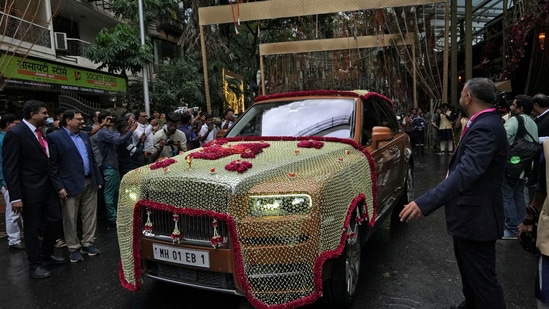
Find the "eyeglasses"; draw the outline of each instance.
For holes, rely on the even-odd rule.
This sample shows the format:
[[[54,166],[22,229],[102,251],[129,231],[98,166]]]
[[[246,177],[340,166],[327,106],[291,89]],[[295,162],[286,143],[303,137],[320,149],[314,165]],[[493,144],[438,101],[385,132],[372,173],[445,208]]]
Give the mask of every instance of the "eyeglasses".
[[[139,117],[142,117],[146,119],[150,118],[146,115],[139,115]]]

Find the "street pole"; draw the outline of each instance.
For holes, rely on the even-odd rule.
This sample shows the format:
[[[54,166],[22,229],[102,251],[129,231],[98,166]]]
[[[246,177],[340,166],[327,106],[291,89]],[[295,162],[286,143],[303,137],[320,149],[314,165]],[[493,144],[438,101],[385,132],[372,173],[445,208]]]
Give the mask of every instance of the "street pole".
[[[144,65],[142,70],[143,80],[143,89],[144,97],[145,111],[148,116],[150,116],[150,106],[149,97],[148,80],[148,76],[147,67],[148,66]],[[145,29],[144,25],[143,6],[143,0],[138,0],[139,19],[141,39],[141,46],[145,46]]]

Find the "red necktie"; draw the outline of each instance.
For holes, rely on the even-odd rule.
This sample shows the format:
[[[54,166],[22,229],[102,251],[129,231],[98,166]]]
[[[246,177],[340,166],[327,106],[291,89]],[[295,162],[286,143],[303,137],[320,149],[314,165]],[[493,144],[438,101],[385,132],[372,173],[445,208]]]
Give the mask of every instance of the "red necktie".
[[[48,145],[46,140],[44,138],[40,129],[36,128],[36,130],[35,130],[38,136],[38,140],[43,149],[43,150],[47,155],[47,149]]]

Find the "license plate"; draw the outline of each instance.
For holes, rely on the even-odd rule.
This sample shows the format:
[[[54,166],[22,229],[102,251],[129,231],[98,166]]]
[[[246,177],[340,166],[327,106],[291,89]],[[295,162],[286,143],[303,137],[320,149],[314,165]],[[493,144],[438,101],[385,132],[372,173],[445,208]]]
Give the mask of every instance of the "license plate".
[[[167,246],[153,243],[153,251],[154,259],[169,262],[193,266],[206,268],[210,268],[209,252],[200,250],[185,249],[171,246]]]

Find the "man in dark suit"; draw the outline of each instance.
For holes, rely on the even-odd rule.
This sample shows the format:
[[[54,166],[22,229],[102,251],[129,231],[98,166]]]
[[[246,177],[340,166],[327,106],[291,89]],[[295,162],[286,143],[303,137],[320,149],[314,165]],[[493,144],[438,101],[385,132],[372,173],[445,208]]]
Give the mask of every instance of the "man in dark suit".
[[[97,191],[103,183],[99,169],[94,156],[90,140],[87,134],[79,132],[84,123],[84,119],[81,113],[74,110],[67,110],[61,116],[60,125],[61,129],[54,132],[47,137],[50,150],[50,167],[52,180],[56,191],[61,199],[65,240],[70,253],[69,257],[71,262],[75,263],[83,260],[82,253],[94,256],[102,253],[94,245],[94,241],[97,219]],[[77,234],[77,223],[79,213],[82,223],[82,240],[80,241]]]
[[[538,134],[540,137],[545,136],[549,136],[549,98],[545,94],[537,94],[532,98],[534,98],[534,102],[532,114],[536,123],[538,127]]]
[[[52,275],[50,271],[44,267],[44,263],[62,264],[68,260],[53,255],[55,242],[61,227],[61,205],[52,183],[49,171],[49,152],[47,143],[40,128],[44,124],[48,114],[45,104],[39,101],[31,100],[24,103],[24,120],[6,133],[2,150],[4,175],[10,195],[13,212],[22,213],[24,224],[24,237],[29,266],[29,276],[36,278],[46,278]],[[43,231],[43,240],[40,244],[39,230]]]
[[[496,88],[491,80],[484,78],[473,78],[464,85],[459,102],[463,112],[470,119],[462,134],[461,142],[451,159],[447,177],[438,185],[404,207],[400,214],[401,221],[408,222],[413,219],[428,215],[445,204],[447,231],[453,237],[454,251],[462,279],[464,302],[451,308],[505,308],[503,292],[496,275],[496,261],[495,242],[503,236],[504,218],[502,200],[502,186],[508,146],[506,133],[493,105],[496,93]]]
[[[538,93],[533,98],[534,100],[533,109],[531,113],[537,126],[540,143],[549,136],[549,99],[546,94]],[[547,195],[544,183],[545,179],[539,178],[540,163],[540,159],[538,156],[534,161],[532,172],[529,176],[527,186],[529,189],[531,207],[540,209]]]

